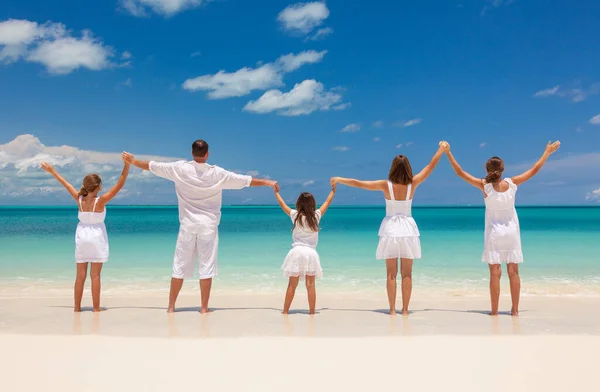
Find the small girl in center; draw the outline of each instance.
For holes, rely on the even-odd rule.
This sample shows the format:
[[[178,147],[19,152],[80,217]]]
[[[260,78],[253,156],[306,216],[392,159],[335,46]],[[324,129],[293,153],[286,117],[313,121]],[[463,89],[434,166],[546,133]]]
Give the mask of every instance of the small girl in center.
[[[275,195],[280,206],[285,213],[290,216],[293,223],[293,230],[292,234],[293,244],[281,267],[289,281],[284,303],[283,314],[288,314],[300,277],[305,277],[309,306],[309,313],[314,316],[316,304],[316,294],[315,281],[316,277],[322,277],[322,270],[319,256],[316,250],[320,221],[330,205],[335,195],[335,185],[332,189],[323,205],[317,210],[315,199],[311,193],[305,192],[301,193],[296,202],[296,209],[291,209],[285,202],[279,193],[278,187],[275,188]]]

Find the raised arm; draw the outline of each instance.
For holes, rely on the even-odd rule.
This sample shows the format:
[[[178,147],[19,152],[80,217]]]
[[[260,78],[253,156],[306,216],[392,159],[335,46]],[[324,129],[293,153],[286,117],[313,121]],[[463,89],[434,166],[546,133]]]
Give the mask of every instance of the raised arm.
[[[260,187],[264,186],[269,187],[273,187],[276,193],[279,192],[279,187],[277,182],[272,180],[263,179],[257,178],[252,178],[250,185],[250,187]]]
[[[150,171],[148,170],[150,170],[148,161],[142,161],[136,160],[134,156],[131,154],[127,152],[123,152],[122,157],[123,155],[123,160],[127,163],[136,167],[142,170]]]
[[[345,178],[339,177],[333,177],[330,181],[331,185],[333,186],[339,183],[347,186],[359,188],[374,191],[384,191],[387,187],[387,180],[366,181],[362,181],[354,179]]]
[[[327,198],[324,203],[323,203],[319,209],[322,217],[325,214],[334,198],[336,190],[336,184],[333,184],[330,192]]]
[[[445,151],[449,150],[449,145],[446,141],[439,142],[439,147],[429,163],[416,175],[413,178],[412,182],[415,187],[419,185],[424,182],[433,171],[439,162],[441,158]]]
[[[125,154],[123,154],[124,166],[121,174],[117,182],[109,191],[102,195],[99,199],[99,204],[106,205],[109,201],[113,199],[123,187],[127,179],[130,167],[130,163],[125,160]]]
[[[275,189],[275,194],[277,201],[279,205],[285,213],[289,216],[291,212],[291,208],[286,204],[284,200],[279,193],[279,188]]]
[[[512,181],[517,185],[519,185],[527,181],[537,174],[546,162],[549,157],[552,153],[556,152],[560,146],[560,141],[553,142],[555,143],[548,142],[545,150],[541,158],[534,164],[532,168],[519,175],[512,177]]]
[[[447,156],[453,169],[457,175],[468,183],[481,190],[483,190],[483,183],[482,179],[473,176],[462,169],[456,160],[453,156],[450,150],[446,151]]]
[[[59,174],[56,171],[52,165],[46,162],[41,162],[41,168],[45,171],[51,174],[60,184],[64,186],[69,193],[73,199],[78,200],[79,195],[77,190],[67,181]]]

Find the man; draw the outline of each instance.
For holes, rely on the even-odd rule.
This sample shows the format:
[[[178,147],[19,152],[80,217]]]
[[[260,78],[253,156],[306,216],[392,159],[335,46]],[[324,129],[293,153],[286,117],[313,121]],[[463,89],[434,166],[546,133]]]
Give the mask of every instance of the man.
[[[197,140],[192,145],[193,161],[181,161],[169,163],[138,161],[130,153],[124,153],[124,160],[143,170],[148,170],[156,175],[174,182],[178,201],[180,228],[175,251],[168,309],[169,314],[174,312],[176,300],[185,279],[193,276],[196,261],[198,261],[201,297],[201,313],[207,313],[212,280],[217,274],[218,228],[221,216],[222,198],[222,189],[241,189],[246,187],[267,186],[278,189],[278,182],[240,175],[206,163],[209,157],[208,144],[203,140]]]

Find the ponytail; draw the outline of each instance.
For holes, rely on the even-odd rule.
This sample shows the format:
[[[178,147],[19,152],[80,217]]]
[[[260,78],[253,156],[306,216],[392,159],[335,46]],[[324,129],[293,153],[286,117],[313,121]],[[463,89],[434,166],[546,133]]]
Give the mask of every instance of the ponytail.
[[[88,191],[86,190],[84,186],[83,185],[80,189],[79,193],[77,194],[81,197],[84,197],[88,195]]]
[[[96,174],[88,174],[84,179],[81,187],[79,193],[78,193],[80,197],[85,197],[91,192],[95,192],[101,186],[102,182],[100,177]]]
[[[487,174],[485,178],[485,183],[496,183],[500,181],[502,177],[502,174],[504,170],[504,163],[501,158],[497,157],[491,157],[486,163],[486,170]]]
[[[495,183],[500,181],[502,173],[499,171],[495,171],[488,173],[486,177],[485,178],[485,182],[488,183]]]

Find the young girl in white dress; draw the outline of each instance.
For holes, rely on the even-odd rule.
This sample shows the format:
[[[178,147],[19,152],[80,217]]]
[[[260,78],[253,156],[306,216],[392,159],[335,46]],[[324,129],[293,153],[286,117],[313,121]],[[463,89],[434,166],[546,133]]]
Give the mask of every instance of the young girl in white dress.
[[[105,224],[106,211],[105,207],[110,200],[114,198],[124,185],[128,175],[130,164],[124,162],[124,168],[116,185],[106,193],[99,198],[98,194],[102,187],[101,178],[95,174],[90,174],[85,177],[81,188],[79,192],[55,170],[51,164],[44,162],[40,165],[43,170],[53,175],[58,182],[64,186],[72,197],[77,201],[79,222],[77,228],[75,238],[75,256],[77,269],[74,287],[74,312],[80,312],[83,293],[89,262],[91,266],[90,276],[92,283],[93,312],[101,312],[100,301],[101,284],[100,275],[103,264],[108,261],[109,253],[109,247]]]
[[[398,265],[398,259],[401,259],[402,293],[402,314],[407,317],[412,288],[412,270],[413,260],[421,258],[420,234],[415,221],[412,216],[412,201],[415,190],[430,175],[448,146],[446,142],[439,142],[439,148],[427,166],[414,177],[408,158],[402,155],[396,156],[392,163],[387,180],[367,181],[336,177],[331,179],[332,186],[339,183],[368,190],[384,192],[386,204],[386,215],[381,224],[379,231],[379,242],[376,253],[376,258],[380,260],[386,260],[387,278],[387,289],[390,311],[390,315],[396,315],[396,301]]]
[[[281,267],[285,276],[289,278],[288,286],[284,302],[283,314],[288,314],[300,277],[305,277],[309,306],[309,313],[314,316],[316,304],[316,290],[315,283],[316,277],[322,277],[322,270],[319,256],[316,250],[318,239],[320,220],[330,206],[335,194],[335,187],[334,185],[326,200],[320,208],[316,210],[316,202],[312,194],[305,192],[298,197],[295,209],[291,209],[285,202],[279,193],[278,187],[275,188],[275,193],[278,203],[284,212],[291,217],[293,225],[292,237],[293,241],[292,248],[288,253]]]
[[[523,261],[519,222],[515,206],[515,199],[518,186],[532,178],[542,168],[549,156],[560,147],[560,141],[552,143],[549,141],[541,158],[536,162],[532,168],[517,176],[510,178],[501,178],[505,167],[502,159],[495,157],[490,158],[486,164],[487,176],[483,179],[477,178],[464,171],[453,156],[449,149],[446,153],[455,172],[460,177],[483,192],[486,207],[485,222],[484,248],[482,261],[488,263],[490,271],[490,281],[491,315],[498,315],[500,288],[501,264],[506,262],[509,279],[512,303],[511,316],[518,316],[520,293],[520,281],[518,265]]]

